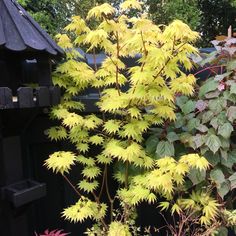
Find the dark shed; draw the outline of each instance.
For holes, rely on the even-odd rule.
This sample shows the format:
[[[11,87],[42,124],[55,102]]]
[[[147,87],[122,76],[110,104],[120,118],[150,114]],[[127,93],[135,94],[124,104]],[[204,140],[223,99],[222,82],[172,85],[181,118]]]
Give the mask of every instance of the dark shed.
[[[25,87],[27,84],[34,83],[40,86],[48,86],[52,85],[51,80],[51,70],[52,60],[61,58],[64,54],[63,50],[53,41],[50,37],[32,18],[18,3],[13,0],[0,0],[0,69],[1,73],[0,78],[0,87],[7,87],[11,89],[14,95],[19,87]],[[27,71],[35,72],[27,75]]]
[[[41,168],[42,162],[37,162],[32,153],[28,152],[31,141],[26,134],[33,132],[40,126],[39,133],[42,137],[46,126],[41,127],[36,121],[39,117],[43,117],[49,123],[47,115],[43,112],[45,108],[58,103],[60,100],[60,90],[52,85],[51,70],[52,72],[52,64],[59,60],[64,56],[64,52],[36,22],[31,17],[20,5],[13,0],[0,0],[0,231],[2,236],[28,236],[33,235],[33,228],[36,225],[29,222],[37,222],[36,215],[30,213],[40,199],[46,195],[46,183],[41,183],[43,178],[37,178],[35,169]],[[34,127],[30,126],[33,122],[37,123]],[[40,148],[44,148],[43,144]],[[38,163],[34,165],[31,163]]]

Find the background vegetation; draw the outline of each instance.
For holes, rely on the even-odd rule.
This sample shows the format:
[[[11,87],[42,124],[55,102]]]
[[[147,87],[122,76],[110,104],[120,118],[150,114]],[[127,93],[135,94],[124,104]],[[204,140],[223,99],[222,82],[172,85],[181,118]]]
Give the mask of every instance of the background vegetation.
[[[236,11],[236,0],[145,0],[145,6],[146,10],[149,14],[150,18],[157,24],[167,24],[175,19],[179,19],[188,24],[192,29],[201,33],[202,39],[199,45],[202,46],[210,46],[209,42],[214,39],[217,35],[227,34],[227,30],[230,24],[236,29],[236,23],[235,19]],[[18,0],[19,3],[23,5],[42,26],[52,35],[54,35],[62,30],[69,22],[70,16],[75,15],[86,16],[89,10],[90,9],[97,4],[101,4],[107,2],[117,7],[122,0],[73,0],[69,1],[63,0],[43,0],[39,1],[31,0]]]

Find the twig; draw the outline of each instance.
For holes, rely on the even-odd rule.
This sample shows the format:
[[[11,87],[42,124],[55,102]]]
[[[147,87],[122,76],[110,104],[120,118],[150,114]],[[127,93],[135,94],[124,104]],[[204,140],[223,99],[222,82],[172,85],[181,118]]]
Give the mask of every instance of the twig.
[[[82,195],[76,188],[68,178],[63,174],[62,175],[63,177],[66,181],[72,188],[77,194],[79,197],[82,197]]]

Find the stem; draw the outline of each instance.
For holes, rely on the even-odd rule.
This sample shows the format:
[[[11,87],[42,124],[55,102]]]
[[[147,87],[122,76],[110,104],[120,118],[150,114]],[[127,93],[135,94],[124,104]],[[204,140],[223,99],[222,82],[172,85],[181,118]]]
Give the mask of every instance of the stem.
[[[147,57],[148,52],[146,48],[145,42],[143,37],[143,33],[141,30],[141,37],[144,50],[145,57],[146,55]]]
[[[95,54],[96,56],[95,52],[95,48],[93,48],[93,61],[95,66],[94,70],[95,68],[95,72],[98,70],[96,61],[96,57]]]
[[[110,204],[110,220],[112,223],[113,219],[113,214],[114,204],[114,200],[111,196],[109,191],[107,173],[108,173],[107,169],[107,165],[106,164],[104,172],[105,180],[105,184],[107,196],[109,200]]]
[[[98,205],[101,205],[100,201],[97,195],[93,192],[92,193],[92,194],[95,200]],[[100,220],[105,229],[108,230],[108,227],[106,223],[102,217]]]
[[[68,178],[63,174],[62,175],[63,177],[66,181],[72,188],[77,194],[79,197],[82,197],[82,195],[76,188]]]
[[[120,92],[120,88],[118,80],[119,70],[117,62],[116,65],[116,88],[118,92],[119,97],[121,95]],[[118,47],[120,47],[119,44],[119,37],[118,32],[116,32],[117,44],[117,59],[119,59],[119,52],[120,48]]]
[[[107,168],[105,167],[108,165],[105,165],[103,173],[102,185],[100,191],[98,198],[100,199],[102,194],[105,183],[106,173]]]
[[[105,168],[106,168],[105,182],[106,190],[106,191],[109,201],[112,202],[114,201],[111,196],[109,190],[108,184],[107,171],[108,173],[107,168],[107,164]]]
[[[114,205],[114,201],[111,201],[110,204],[110,222],[113,222],[113,213]]]
[[[129,165],[128,161],[126,161],[125,172],[125,187],[128,191],[128,171]]]
[[[172,51],[171,55],[167,60],[166,61],[162,68],[160,69],[158,73],[154,76],[154,80],[162,73],[165,68],[172,58],[172,56],[171,58],[172,55],[173,56],[179,52],[179,50],[187,43],[184,43],[178,47],[175,51]],[[173,48],[174,46],[175,40],[174,42],[173,40]]]
[[[195,73],[194,76],[195,76],[205,71],[210,70],[215,68],[219,68],[223,69],[221,68],[226,66],[223,65],[218,65],[214,66],[210,66],[203,69]]]

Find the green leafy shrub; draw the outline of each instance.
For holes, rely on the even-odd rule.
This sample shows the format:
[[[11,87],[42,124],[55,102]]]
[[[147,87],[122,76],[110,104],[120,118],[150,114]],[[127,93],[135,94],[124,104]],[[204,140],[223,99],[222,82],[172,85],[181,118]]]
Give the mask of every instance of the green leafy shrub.
[[[208,76],[204,82],[200,82],[195,94],[193,97],[179,96],[176,98],[177,110],[175,122],[166,122],[166,126],[153,129],[153,134],[149,137],[146,143],[146,149],[150,155],[158,159],[168,155],[179,157],[185,153],[194,152],[205,156],[211,167],[206,170],[192,170],[188,175],[190,180],[189,184],[189,188],[195,187],[198,188],[206,187],[210,189],[212,193],[221,205],[222,210],[226,208],[233,209],[235,189],[236,188],[235,181],[236,177],[235,170],[236,157],[235,140],[236,101],[235,60],[235,37],[224,41],[213,41],[216,50],[199,63],[204,68],[196,73],[207,72]],[[222,219],[216,227],[222,229],[223,226],[233,226],[235,225],[224,219],[225,215],[229,217],[230,213],[222,211]],[[227,231],[225,228],[220,235],[227,235]]]
[[[165,125],[176,118],[175,107],[176,93],[188,96],[194,93],[195,78],[192,74],[186,75],[185,71],[192,68],[192,63],[188,55],[197,53],[197,49],[190,44],[198,38],[198,33],[192,31],[187,25],[177,20],[167,26],[157,26],[147,19],[145,14],[139,13],[138,17],[129,17],[129,10],[141,11],[143,3],[135,0],[128,0],[121,3],[119,15],[113,7],[106,3],[89,11],[87,21],[93,18],[97,21],[96,28],[89,28],[84,20],[77,16],[73,18],[71,23],[65,29],[74,37],[73,41],[65,34],[58,35],[59,44],[67,51],[67,59],[57,68],[53,82],[65,90],[61,104],[52,110],[51,117],[60,121],[62,126],[52,127],[48,132],[48,136],[53,140],[67,140],[75,145],[75,151],[68,152],[64,151],[55,152],[45,161],[45,165],[55,173],[60,173],[70,185],[78,196],[78,201],[73,205],[63,210],[62,214],[65,219],[75,223],[81,223],[87,219],[92,219],[95,223],[92,228],[87,230],[88,235],[124,235],[134,234],[135,208],[143,201],[153,204],[159,205],[164,209],[170,208],[172,214],[179,213],[182,208],[187,210],[196,209],[197,225],[203,229],[218,219],[219,203],[210,197],[210,192],[193,190],[191,196],[187,191],[185,183],[189,171],[200,171],[205,172],[209,167],[208,161],[199,154],[189,154],[181,156],[178,160],[174,159],[173,147],[168,149],[169,143],[160,141],[158,145],[164,159],[157,159],[149,149],[144,147],[144,136],[152,127]],[[98,89],[100,96],[96,105],[100,113],[87,115],[81,111],[86,108],[82,103],[73,99],[88,87]],[[89,52],[94,53],[94,64],[96,64],[95,51],[102,50],[108,55],[100,67],[96,66],[92,68],[79,59],[80,55],[74,48],[79,46],[87,47]],[[75,184],[70,181],[68,174],[74,165],[82,165],[81,178]],[[127,67],[123,61],[124,58],[136,56],[140,56],[136,65]],[[108,177],[111,171],[119,186],[115,194],[111,193],[109,186],[113,182]],[[102,196],[105,192],[109,202],[102,202]],[[115,200],[119,205],[119,209],[114,209]],[[175,134],[169,133],[170,138],[175,139]],[[160,198],[165,199],[165,203],[160,203]],[[189,206],[191,200],[195,202]],[[209,201],[205,202],[206,197]]]

